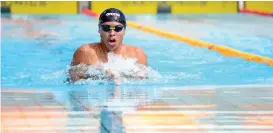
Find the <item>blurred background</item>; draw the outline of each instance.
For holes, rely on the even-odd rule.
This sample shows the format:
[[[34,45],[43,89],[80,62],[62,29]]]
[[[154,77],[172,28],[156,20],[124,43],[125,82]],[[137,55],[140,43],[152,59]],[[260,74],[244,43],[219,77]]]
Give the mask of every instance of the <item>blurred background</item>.
[[[102,12],[105,8],[114,7],[121,9],[124,13],[129,14],[146,14],[169,13],[173,14],[188,13],[197,13],[201,14],[212,13],[239,13],[243,9],[248,9],[260,11],[265,12],[272,12],[272,2],[268,1],[119,1],[114,1],[110,2],[104,1],[70,1],[68,2],[62,1],[7,1],[1,1],[1,13],[9,13],[32,14],[76,14],[81,13],[82,9],[85,8],[91,9],[93,11],[98,13]]]
[[[110,1],[1,1],[1,110],[1,133],[43,133],[77,133],[90,132],[113,133],[129,132],[140,133],[174,133],[189,132],[258,133],[271,133],[273,129],[273,69],[269,63],[273,57],[273,1]],[[129,21],[165,32],[170,32],[176,36],[196,39],[193,41],[187,42],[164,37],[131,25],[126,30],[124,43],[143,48],[147,55],[151,79],[142,81],[124,81],[119,87],[104,81],[95,81],[85,80],[76,84],[67,84],[67,74],[74,51],[80,46],[87,43],[100,41],[97,25],[98,21],[96,17],[105,9],[111,7],[117,8],[123,11]],[[221,46],[225,46],[240,51],[261,56],[269,62],[253,62],[248,58],[244,59],[222,54],[209,49],[196,47],[198,40]],[[130,65],[125,62],[121,66]]]

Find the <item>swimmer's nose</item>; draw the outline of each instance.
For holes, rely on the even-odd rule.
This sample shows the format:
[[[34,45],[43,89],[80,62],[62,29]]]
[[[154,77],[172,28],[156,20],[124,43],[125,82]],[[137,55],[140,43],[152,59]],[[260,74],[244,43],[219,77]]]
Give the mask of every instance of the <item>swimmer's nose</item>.
[[[110,36],[114,36],[115,35],[115,31],[113,30],[108,31],[110,32]]]

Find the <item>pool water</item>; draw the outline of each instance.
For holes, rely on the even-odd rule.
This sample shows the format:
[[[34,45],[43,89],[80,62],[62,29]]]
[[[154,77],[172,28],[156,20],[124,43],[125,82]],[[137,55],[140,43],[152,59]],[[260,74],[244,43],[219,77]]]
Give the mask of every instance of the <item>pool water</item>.
[[[45,18],[40,16],[26,16],[30,22],[29,30],[25,29],[16,22],[3,22],[2,27],[2,41],[1,45],[2,49],[2,85],[4,88],[25,87],[30,87],[34,88],[41,87],[67,87],[65,82],[66,76],[66,70],[69,66],[74,51],[82,44],[99,41],[99,36],[97,30],[97,20],[86,16],[54,16]],[[164,85],[171,86],[198,85],[230,85],[253,84],[273,84],[273,68],[263,64],[258,64],[255,62],[250,62],[237,58],[224,57],[218,53],[205,49],[193,47],[181,42],[164,38],[148,33],[140,31],[136,29],[128,28],[125,35],[124,43],[138,46],[144,49],[147,55],[150,68],[162,75],[155,80],[143,83],[149,85],[156,85],[160,86]],[[246,21],[244,26],[243,18],[250,19],[250,16],[233,16],[227,15],[225,20],[225,15],[219,16],[199,16],[195,17],[183,16],[165,16],[169,19],[161,19],[160,16],[147,16],[129,16],[128,18],[137,22],[170,31],[182,35],[189,35],[202,40],[238,49],[242,51],[273,57],[273,41],[272,30],[269,30],[269,24],[271,20],[264,18],[255,19],[256,16],[252,17],[257,23]],[[259,35],[249,32],[249,29],[255,29],[264,33],[264,35]],[[258,23],[263,21],[263,25]]]
[[[167,131],[171,132],[206,131],[210,130],[231,132],[236,131],[269,131],[273,129],[272,114],[273,67],[232,57],[225,57],[218,53],[206,49],[194,47],[182,42],[165,38],[135,29],[127,28],[124,43],[143,48],[148,58],[149,69],[153,73],[151,79],[140,81],[127,81],[118,86],[94,81],[87,81],[82,84],[70,84],[66,83],[68,69],[74,52],[80,45],[100,41],[97,26],[97,19],[82,15],[54,15],[50,16],[34,15],[12,15],[13,20],[2,17],[1,24],[1,58],[2,118],[7,132],[28,130],[35,132],[48,131],[79,132],[159,132]],[[209,42],[227,46],[240,50],[273,58],[273,43],[272,18],[238,14],[236,15],[129,15],[128,18],[138,23],[183,35],[192,37]],[[37,126],[33,118],[38,116],[43,121]],[[21,115],[30,122],[26,126],[21,119]],[[16,119],[17,123],[10,123]]]

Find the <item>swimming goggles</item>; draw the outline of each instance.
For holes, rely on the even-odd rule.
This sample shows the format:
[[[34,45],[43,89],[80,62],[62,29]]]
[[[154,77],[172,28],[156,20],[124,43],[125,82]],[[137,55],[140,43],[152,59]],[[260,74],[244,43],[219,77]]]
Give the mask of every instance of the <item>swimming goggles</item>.
[[[106,32],[110,32],[108,31],[113,30],[116,32],[118,32],[122,31],[123,27],[122,25],[111,26],[109,25],[101,25],[102,30]]]

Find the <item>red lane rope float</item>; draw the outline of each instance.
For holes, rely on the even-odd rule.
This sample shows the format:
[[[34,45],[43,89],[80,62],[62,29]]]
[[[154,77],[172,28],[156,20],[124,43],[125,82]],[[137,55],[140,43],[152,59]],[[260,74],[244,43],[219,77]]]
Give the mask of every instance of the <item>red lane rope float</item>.
[[[272,13],[260,11],[248,9],[243,9],[239,11],[242,13],[247,13],[257,15],[263,16],[267,16],[271,17],[273,14]]]

